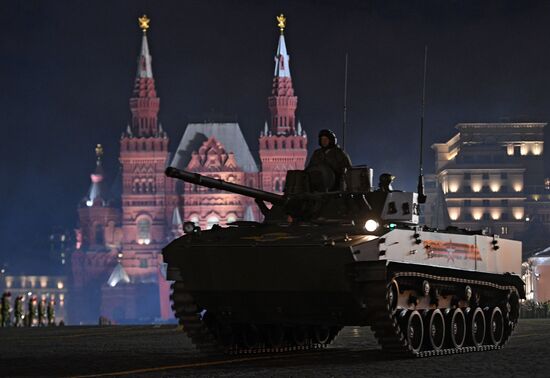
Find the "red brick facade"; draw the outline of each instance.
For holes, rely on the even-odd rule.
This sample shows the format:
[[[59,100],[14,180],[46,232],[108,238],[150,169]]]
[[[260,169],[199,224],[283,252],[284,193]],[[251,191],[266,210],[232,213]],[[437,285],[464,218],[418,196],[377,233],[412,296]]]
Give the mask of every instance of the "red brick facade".
[[[98,168],[92,177],[92,188],[79,207],[79,243],[72,259],[74,302],[72,322],[96,323],[100,315],[118,322],[136,322],[173,318],[169,300],[169,283],[165,281],[161,273],[163,269],[161,250],[172,238],[182,235],[182,221],[193,221],[203,228],[209,228],[214,224],[224,225],[237,220],[260,220],[261,216],[254,199],[174,181],[165,177],[164,170],[168,164],[232,182],[278,192],[283,190],[286,170],[304,168],[307,152],[307,138],[295,116],[298,98],[294,95],[288,64],[284,35],[279,40],[272,94],[267,100],[271,118],[259,138],[261,170],[257,166],[247,146],[238,124],[188,124],[173,160],[169,161],[169,138],[158,121],[160,101],[156,93],[147,38],[144,32],[133,94],[130,100],[131,121],[120,140],[120,156],[122,187],[120,207],[103,199],[104,191],[98,197],[98,173],[103,181],[100,157],[98,157]]]

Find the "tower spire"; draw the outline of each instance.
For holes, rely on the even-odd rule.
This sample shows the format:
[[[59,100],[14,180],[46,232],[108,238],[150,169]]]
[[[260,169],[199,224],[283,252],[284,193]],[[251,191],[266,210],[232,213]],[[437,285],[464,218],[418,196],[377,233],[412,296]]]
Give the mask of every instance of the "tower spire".
[[[284,34],[284,30],[286,26],[286,19],[282,13],[281,15],[277,16],[278,26],[281,32],[279,39],[276,56],[275,57],[275,68],[274,77],[286,77],[290,78],[289,56],[288,56]]]
[[[286,135],[292,133],[295,129],[296,125],[295,120],[295,111],[297,107],[297,98],[294,94],[291,77],[289,63],[289,56],[287,50],[284,33],[286,26],[286,19],[282,13],[276,17],[281,34],[280,33],[275,60],[275,66],[272,90],[272,95],[268,99],[268,104],[271,115],[271,129],[274,135],[279,135],[283,134]]]
[[[259,152],[262,168],[260,179],[262,189],[270,191],[281,192],[284,187],[287,171],[304,169],[307,156],[307,139],[300,124],[296,120],[295,112],[297,107],[298,98],[295,96],[290,73],[289,60],[284,32],[287,26],[285,16],[281,14],[275,18],[280,33],[275,58],[275,68],[271,94],[268,98],[268,106],[270,113],[270,117],[260,135],[259,142]]]
[[[156,93],[154,80],[152,70],[152,58],[149,51],[147,36],[147,31],[149,28],[150,19],[145,15],[138,18],[139,26],[143,32],[141,48],[137,63],[137,70],[133,94],[130,100],[130,107],[132,114],[132,133],[139,137],[148,137],[156,135],[158,131],[157,119],[160,101]]]
[[[104,152],[101,144],[97,144],[95,148],[96,158],[96,167],[94,171],[90,176],[91,182],[90,188],[86,197],[86,204],[89,208],[94,205],[96,200],[104,201],[102,190],[103,185],[104,173],[102,165],[102,157]],[[101,206],[102,202],[99,203]]]
[[[139,25],[143,32],[142,42],[140,55],[138,59],[138,65],[137,78],[148,78],[152,79],[153,77],[152,71],[151,56],[149,52],[147,37],[146,33],[149,28],[150,19],[145,15],[141,16],[143,17],[138,18]]]

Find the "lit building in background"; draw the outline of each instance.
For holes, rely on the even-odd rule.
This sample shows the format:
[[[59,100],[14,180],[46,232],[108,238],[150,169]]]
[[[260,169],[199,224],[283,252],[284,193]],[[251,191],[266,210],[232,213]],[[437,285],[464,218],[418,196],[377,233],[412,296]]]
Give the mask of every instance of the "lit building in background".
[[[268,100],[271,118],[259,132],[260,168],[252,155],[238,123],[195,123],[187,125],[174,156],[170,162],[169,139],[158,120],[160,100],[157,96],[147,36],[149,21],[144,15],[140,20],[143,36],[133,94],[130,100],[131,122],[123,133],[120,141],[121,187],[120,200],[104,189],[103,151],[100,145],[96,148],[96,169],[91,175],[91,188],[79,205],[79,226],[77,230],[76,251],[72,254],[73,292],[71,314],[71,323],[97,323],[101,315],[118,323],[129,322],[146,322],[173,319],[169,299],[169,283],[163,278],[162,248],[172,239],[183,234],[183,222],[192,221],[202,228],[209,229],[215,224],[224,225],[239,220],[260,221],[261,217],[258,207],[251,198],[176,181],[165,176],[164,171],[168,165],[236,183],[282,193],[285,184],[284,179],[288,169],[304,169],[307,155],[307,137],[295,115],[298,99],[294,92],[290,75],[289,58],[283,33],[285,21],[282,15],[278,18],[281,31],[276,54],[272,93]]]
[[[500,234],[504,237],[523,240],[525,252],[550,244],[548,233],[550,226],[550,182],[544,175],[544,131],[545,123],[461,123],[456,126],[459,132],[445,143],[437,143],[432,146],[436,159],[436,173],[431,182],[432,186],[438,185],[440,194],[444,197],[449,219],[452,225],[468,229],[483,229],[490,233]],[[426,207],[426,224],[437,224],[434,202],[438,199],[432,198]]]
[[[550,301],[550,247],[536,253],[523,263],[522,270],[522,277],[526,285],[526,299],[535,301],[536,302],[545,302]]]

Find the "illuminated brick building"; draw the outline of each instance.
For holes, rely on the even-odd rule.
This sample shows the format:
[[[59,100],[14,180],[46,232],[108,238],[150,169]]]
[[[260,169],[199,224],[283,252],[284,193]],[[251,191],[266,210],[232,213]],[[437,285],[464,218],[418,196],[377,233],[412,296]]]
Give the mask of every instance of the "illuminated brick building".
[[[542,247],[550,243],[548,236],[550,229],[550,181],[544,175],[544,131],[545,123],[461,123],[456,126],[459,132],[445,143],[437,143],[432,146],[436,156],[436,174],[433,181],[439,185],[444,197],[450,220],[453,225],[469,229],[484,229],[488,232],[502,235],[503,237],[524,240],[524,252]],[[437,199],[432,198],[426,207],[426,220],[428,224],[435,223],[436,212],[433,205]]]
[[[285,19],[278,20],[281,31],[276,55],[272,94],[267,100],[271,117],[259,134],[260,168],[252,155],[237,123],[197,123],[187,125],[173,158],[169,160],[169,139],[158,120],[160,100],[157,96],[147,37],[148,21],[145,16],[139,20],[143,34],[133,95],[130,99],[131,122],[122,135],[120,142],[120,153],[122,192],[120,201],[109,197],[103,187],[104,175],[101,159],[103,152],[100,146],[96,149],[97,161],[89,192],[79,205],[79,227],[77,231],[77,251],[72,255],[73,293],[72,322],[96,323],[100,315],[118,322],[136,322],[171,319],[172,315],[169,300],[169,284],[162,275],[163,268],[161,250],[170,240],[182,234],[182,222],[190,220],[207,229],[216,224],[224,225],[237,220],[260,221],[260,212],[252,199],[238,195],[208,189],[166,178],[163,171],[169,165],[237,183],[282,193],[286,171],[290,169],[304,169],[307,153],[307,137],[295,115],[298,99],[294,94],[290,73],[289,58],[283,33]]]

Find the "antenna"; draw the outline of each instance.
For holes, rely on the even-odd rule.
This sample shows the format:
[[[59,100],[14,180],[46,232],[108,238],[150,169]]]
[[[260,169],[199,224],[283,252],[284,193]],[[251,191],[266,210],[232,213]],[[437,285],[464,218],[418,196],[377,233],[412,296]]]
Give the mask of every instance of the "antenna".
[[[343,113],[342,138],[342,149],[345,149],[346,124],[347,122],[347,92],[348,70],[348,54],[346,51],[345,58],[345,67],[344,88],[344,92]]]
[[[426,203],[426,196],[424,192],[423,162],[423,145],[424,123],[425,112],[426,94],[426,88],[427,66],[428,47],[426,44],[425,48],[424,61],[423,83],[422,98],[421,110],[420,127],[420,143],[419,166],[419,170],[418,185],[417,189],[418,193],[418,203]]]

